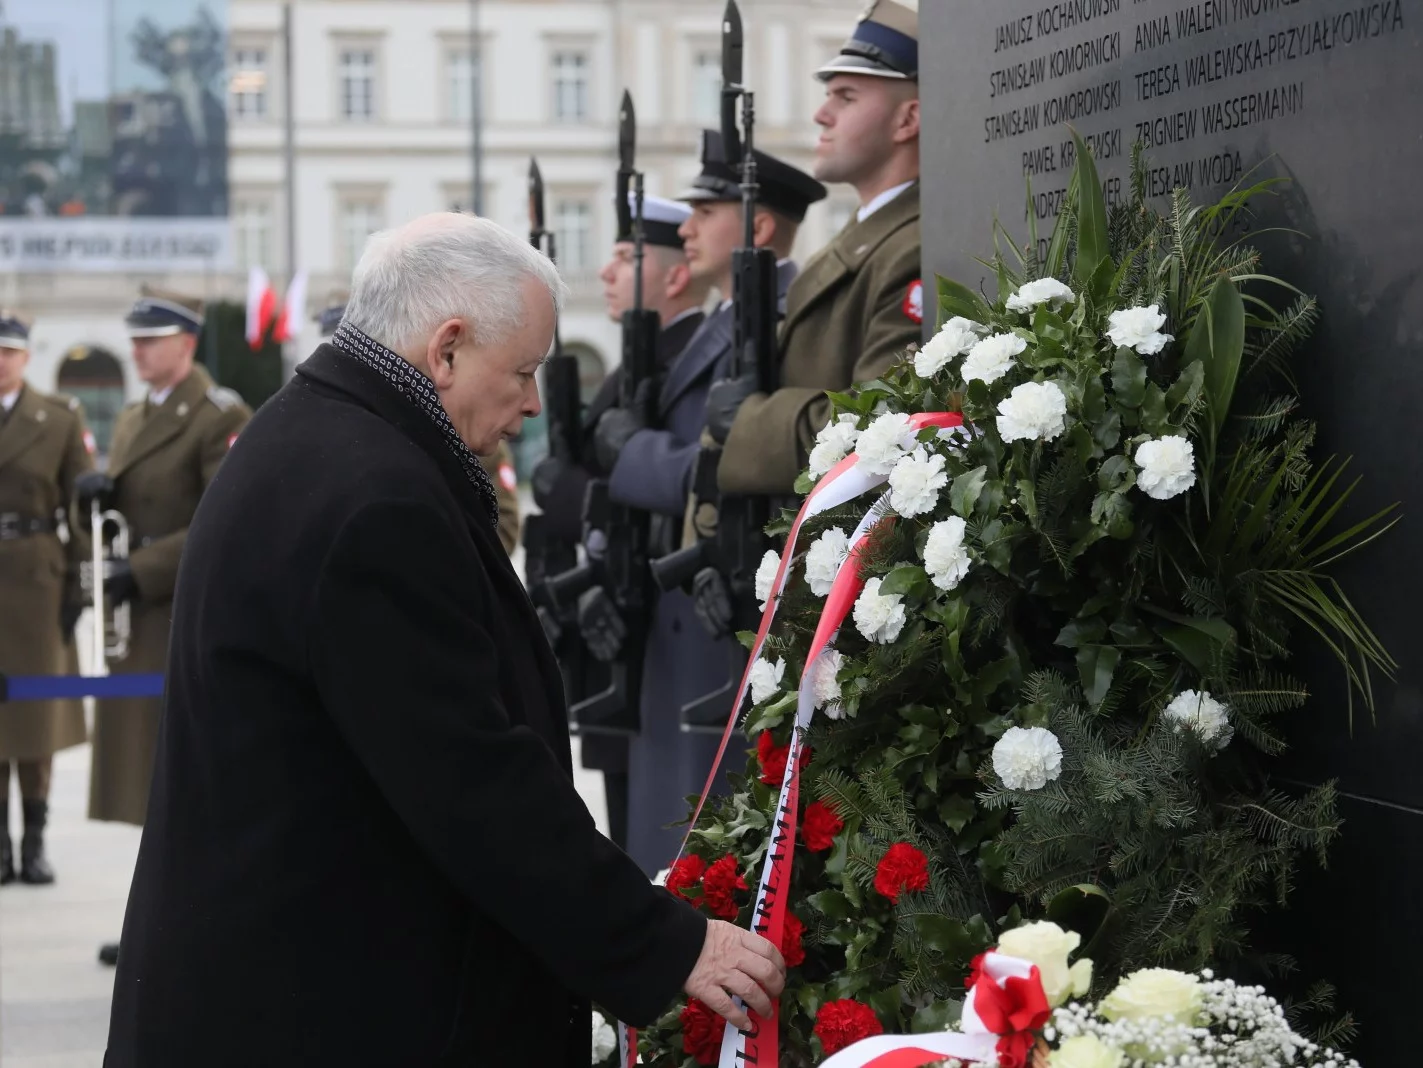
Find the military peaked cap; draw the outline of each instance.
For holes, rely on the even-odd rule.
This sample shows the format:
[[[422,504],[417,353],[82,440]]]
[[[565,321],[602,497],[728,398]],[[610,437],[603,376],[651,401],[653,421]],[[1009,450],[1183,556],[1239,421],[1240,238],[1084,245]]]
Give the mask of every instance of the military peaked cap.
[[[643,200],[643,231],[645,243],[681,250],[684,245],[679,232],[680,225],[691,215],[691,209],[678,201],[644,194]],[[634,219],[636,212],[636,195],[630,191],[628,195],[629,205],[629,217]],[[620,235],[618,241],[631,241],[631,235]]]
[[[16,313],[8,310],[0,309],[0,347],[16,349],[28,350],[30,329],[28,323]]]
[[[753,152],[757,168],[758,204],[797,222],[802,221],[809,206],[825,198],[827,194],[825,186],[805,172],[758,149]],[[704,130],[702,134],[702,171],[693,181],[691,187],[680,194],[677,199],[690,202],[721,201],[741,201],[741,187],[740,161],[728,162],[725,157],[723,139],[718,131]]]
[[[825,82],[837,74],[854,74],[904,80],[918,80],[918,0],[872,0],[851,35],[835,58],[817,71],[817,77]]]
[[[129,338],[149,338],[170,336],[182,333],[199,334],[204,321],[202,300],[145,286],[141,289],[142,294],[125,319]]]

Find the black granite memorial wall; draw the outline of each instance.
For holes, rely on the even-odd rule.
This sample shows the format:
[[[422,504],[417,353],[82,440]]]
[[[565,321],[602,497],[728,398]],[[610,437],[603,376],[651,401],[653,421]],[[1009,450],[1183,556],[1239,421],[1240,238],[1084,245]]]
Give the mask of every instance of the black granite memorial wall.
[[[1423,675],[1416,657],[1423,634],[1423,568],[1418,551],[1423,523],[1423,92],[1423,0],[977,0],[921,0],[925,279],[940,273],[987,292],[986,272],[973,258],[991,253],[994,214],[1021,240],[1030,209],[1045,240],[1061,207],[1072,163],[1071,126],[1092,146],[1109,197],[1125,196],[1132,144],[1142,140],[1151,164],[1149,191],[1164,197],[1177,184],[1213,198],[1251,169],[1291,180],[1261,206],[1255,227],[1287,226],[1299,235],[1261,235],[1268,270],[1319,296],[1324,315],[1300,371],[1306,408],[1322,422],[1317,455],[1353,455],[1360,513],[1398,500],[1404,523],[1348,564],[1340,577],[1401,666],[1395,682],[1379,681],[1375,718],[1356,708],[1350,730],[1344,680],[1326,655],[1296,665],[1314,694],[1295,731],[1296,747],[1280,774],[1304,783],[1337,776],[1345,825],[1327,871],[1303,867],[1288,913],[1256,925],[1260,940],[1298,956],[1303,976],[1331,978],[1363,1027],[1355,1050],[1365,1065],[1413,1062],[1423,989]]]

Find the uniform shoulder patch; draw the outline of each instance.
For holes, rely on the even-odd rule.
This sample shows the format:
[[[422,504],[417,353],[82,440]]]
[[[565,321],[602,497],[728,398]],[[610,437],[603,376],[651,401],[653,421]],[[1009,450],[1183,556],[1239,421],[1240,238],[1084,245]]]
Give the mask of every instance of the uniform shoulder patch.
[[[222,411],[226,411],[243,404],[242,398],[233,390],[219,386],[213,386],[206,391],[206,398]]]
[[[915,280],[908,288],[902,306],[903,311],[907,318],[917,324],[923,324],[923,286],[921,280]]]

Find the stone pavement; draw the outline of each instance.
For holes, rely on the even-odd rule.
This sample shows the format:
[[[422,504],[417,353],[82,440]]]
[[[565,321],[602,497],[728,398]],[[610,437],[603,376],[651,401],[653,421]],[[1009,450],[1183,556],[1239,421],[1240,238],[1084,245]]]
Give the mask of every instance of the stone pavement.
[[[48,846],[59,879],[53,886],[37,888],[14,884],[0,889],[0,1068],[101,1068],[107,1033],[113,971],[96,962],[99,945],[118,937],[141,831],[135,827],[86,820],[90,751],[87,745],[65,751],[56,757]],[[574,740],[577,787],[603,830],[607,829],[601,774],[581,770]],[[18,826],[18,812],[12,811],[12,822]]]

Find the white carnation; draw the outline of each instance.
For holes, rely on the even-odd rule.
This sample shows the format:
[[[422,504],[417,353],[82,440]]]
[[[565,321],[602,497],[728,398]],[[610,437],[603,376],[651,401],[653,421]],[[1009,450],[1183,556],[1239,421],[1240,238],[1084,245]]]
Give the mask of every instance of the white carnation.
[[[1025,283],[1016,293],[1008,298],[1005,305],[1009,311],[1026,312],[1041,304],[1050,303],[1054,306],[1075,303],[1077,298],[1070,288],[1055,278],[1043,278]]]
[[[817,433],[815,446],[811,450],[808,460],[808,469],[812,480],[816,480],[826,474],[854,448],[859,432],[856,426],[857,417],[849,414],[840,414]]]
[[[759,657],[752,665],[749,676],[750,691],[753,704],[760,704],[768,700],[778,692],[786,667],[784,659],[779,659],[773,663]]]
[[[817,710],[823,709],[830,719],[841,719],[845,712],[840,702],[841,688],[837,676],[844,664],[844,657],[837,650],[829,649],[819,657],[814,672],[812,687],[814,706]]]
[[[914,357],[915,372],[921,377],[928,378],[936,374],[953,359],[966,353],[978,340],[977,331],[981,329],[979,324],[960,316],[954,316],[936,333]]]
[[[1010,727],[993,747],[992,760],[995,771],[1009,790],[1037,790],[1059,777],[1061,770],[1062,748],[1056,736],[1048,729],[1037,727],[1030,728]]]
[[[956,515],[934,524],[926,540],[923,553],[926,571],[935,586],[942,590],[949,591],[955,589],[965,576],[972,564],[963,543],[966,527],[965,521]]]
[[[858,457],[857,466],[872,475],[888,475],[902,456],[914,446],[915,432],[910,425],[910,416],[903,413],[887,413],[875,419],[859,436],[856,446]]]
[[[1169,435],[1142,443],[1136,451],[1135,461],[1140,470],[1137,480],[1138,487],[1152,497],[1159,500],[1167,500],[1189,490],[1196,482],[1193,460],[1193,446],[1185,436]]]
[[[1213,744],[1218,749],[1223,749],[1228,745],[1233,735],[1233,728],[1230,724],[1227,705],[1213,698],[1209,692],[1188,690],[1177,695],[1164,710],[1164,715],[1178,732],[1189,727],[1205,744]]]
[[[898,461],[889,477],[890,506],[900,516],[908,518],[930,512],[934,509],[940,491],[949,481],[944,469],[946,461],[942,455],[931,453],[921,446]]]
[[[821,598],[828,595],[841,565],[849,553],[849,539],[843,528],[835,527],[826,530],[811,546],[807,553],[805,563],[805,579],[813,594]]]
[[[760,604],[760,608],[764,612],[773,595],[776,578],[780,563],[779,554],[772,550],[768,550],[764,555],[755,575],[755,595]]]
[[[965,383],[975,380],[980,380],[990,384],[1006,375],[1014,366],[1014,358],[1026,349],[1027,343],[1022,337],[1011,333],[1000,333],[977,341],[969,351],[962,368],[961,377]]]
[[[1136,307],[1114,311],[1109,317],[1109,327],[1107,335],[1114,345],[1129,347],[1143,355],[1155,355],[1160,353],[1167,343],[1173,340],[1173,335],[1161,333],[1160,328],[1166,323],[1166,315],[1158,310],[1157,304],[1146,307]]]
[[[1005,443],[1026,439],[1053,440],[1062,434],[1066,427],[1066,398],[1059,386],[1052,382],[1028,382],[1017,386],[1007,398],[999,404],[996,422],[999,433]]]
[[[901,595],[880,595],[881,577],[868,580],[854,606],[853,617],[858,630],[867,641],[888,645],[897,639],[906,621],[906,614]]]
[[[592,1059],[590,1064],[599,1064],[612,1054],[618,1047],[617,1038],[613,1028],[600,1013],[595,1010],[592,1014],[592,1045],[591,1049]]]

